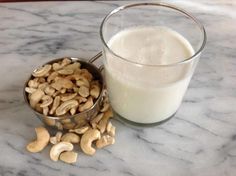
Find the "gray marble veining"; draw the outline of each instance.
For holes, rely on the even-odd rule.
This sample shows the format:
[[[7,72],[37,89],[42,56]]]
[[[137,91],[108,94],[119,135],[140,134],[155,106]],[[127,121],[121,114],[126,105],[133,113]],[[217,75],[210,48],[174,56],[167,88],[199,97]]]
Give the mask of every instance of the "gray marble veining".
[[[103,150],[99,150],[94,157],[86,156],[80,152],[77,164],[73,165],[68,165],[61,162],[52,162],[48,156],[49,148],[38,154],[30,154],[25,149],[26,144],[34,137],[33,129],[42,123],[34,116],[23,101],[22,92],[23,83],[33,69],[43,63],[51,59],[64,56],[76,56],[88,58],[97,53],[101,48],[98,30],[100,23],[105,15],[120,4],[126,4],[127,2],[45,2],[11,3],[0,4],[0,82],[0,169],[0,176],[29,176],[48,175],[53,176],[98,175],[161,176],[236,176],[236,31],[236,4],[234,0],[198,1],[176,0],[178,1],[166,1],[180,6],[191,12],[202,21],[206,28],[208,39],[207,45],[192,80],[181,107],[175,117],[162,125],[150,128],[135,128],[115,120],[112,120],[117,127],[116,144]]]

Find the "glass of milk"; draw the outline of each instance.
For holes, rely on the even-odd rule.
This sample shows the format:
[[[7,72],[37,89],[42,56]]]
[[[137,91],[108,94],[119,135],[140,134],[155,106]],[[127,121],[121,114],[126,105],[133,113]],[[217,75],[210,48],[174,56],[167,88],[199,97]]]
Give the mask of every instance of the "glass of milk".
[[[181,104],[182,100],[190,81],[199,58],[206,42],[206,34],[204,28],[198,20],[187,12],[175,6],[162,3],[138,3],[120,7],[109,13],[104,19],[101,25],[100,32],[101,38],[103,45],[103,51],[105,71],[105,78],[111,104],[114,111],[121,117],[136,124],[148,125],[162,122],[173,116],[177,111]]]

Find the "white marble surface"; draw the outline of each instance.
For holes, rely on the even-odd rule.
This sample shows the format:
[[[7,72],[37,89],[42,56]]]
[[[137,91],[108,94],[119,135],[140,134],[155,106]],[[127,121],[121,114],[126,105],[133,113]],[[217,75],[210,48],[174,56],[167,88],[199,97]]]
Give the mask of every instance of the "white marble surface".
[[[117,140],[116,144],[103,150],[99,150],[93,158],[80,153],[77,165],[68,165],[61,162],[52,162],[48,157],[49,148],[38,154],[30,154],[25,149],[26,143],[34,137],[33,129],[41,123],[25,105],[22,95],[22,88],[24,81],[33,68],[53,58],[65,56],[73,56],[90,57],[102,48],[98,33],[99,24],[106,13],[117,6],[118,2],[49,2],[0,4],[0,100],[0,176],[33,176],[46,175],[55,176],[96,175],[165,176],[236,176],[236,31],[236,4],[234,0],[196,1],[182,0],[184,1],[169,1],[190,11],[202,21],[206,28],[208,36],[208,42],[179,112],[168,122],[156,127],[140,129],[131,128],[117,121],[113,121],[117,127]],[[126,4],[126,2],[119,2],[119,4]]]

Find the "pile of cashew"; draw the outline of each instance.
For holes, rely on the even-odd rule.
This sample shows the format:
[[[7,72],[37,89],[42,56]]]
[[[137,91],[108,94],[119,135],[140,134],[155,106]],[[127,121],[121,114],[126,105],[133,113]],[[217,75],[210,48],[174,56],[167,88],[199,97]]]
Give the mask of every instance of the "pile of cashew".
[[[66,163],[71,164],[77,162],[78,153],[73,151],[75,145],[79,146],[84,153],[88,155],[94,155],[96,151],[96,148],[99,149],[115,143],[115,132],[116,128],[111,124],[110,119],[113,115],[112,111],[109,105],[107,96],[103,100],[101,109],[96,116],[89,121],[81,121],[81,123],[77,125],[73,128],[69,128],[69,130],[65,131],[58,131],[54,136],[50,136],[50,135],[46,128],[42,127],[35,128],[37,139],[27,145],[27,150],[31,152],[41,152],[49,143],[53,144],[50,150],[50,156],[51,160],[56,161],[60,160]],[[63,119],[61,122],[66,124],[71,122],[70,119]],[[60,65],[54,65],[57,69]],[[45,97],[45,102],[48,101]]]
[[[71,59],[66,58],[61,61],[51,64],[47,64],[35,70],[32,74],[32,79],[28,81],[28,85],[25,89],[28,95],[28,99],[30,106],[40,113],[45,115],[56,116],[73,115],[77,113],[82,112],[92,107],[94,103],[99,96],[101,92],[101,85],[98,80],[94,79],[93,75],[86,69],[82,68],[80,62],[72,62]]]

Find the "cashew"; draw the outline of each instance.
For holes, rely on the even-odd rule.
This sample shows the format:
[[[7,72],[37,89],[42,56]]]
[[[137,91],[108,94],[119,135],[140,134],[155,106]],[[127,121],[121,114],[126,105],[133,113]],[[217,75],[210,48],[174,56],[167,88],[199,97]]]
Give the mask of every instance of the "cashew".
[[[52,144],[56,144],[60,142],[61,141],[62,133],[63,132],[58,131],[55,136],[51,137],[50,138],[50,143]]]
[[[76,124],[72,122],[73,123],[67,123],[63,125],[63,128],[66,129],[70,129],[74,128]]]
[[[86,102],[87,100],[88,99],[80,96],[76,96],[74,99],[78,101],[80,103]]]
[[[54,99],[52,107],[49,113],[50,114],[54,114],[55,111],[60,104],[60,96],[56,96]]]
[[[79,134],[84,134],[89,128],[89,126],[85,126],[78,128],[74,129],[70,129],[69,132],[73,132]]]
[[[68,75],[64,78],[72,81],[76,80],[75,79],[74,74],[72,75]]]
[[[84,133],[81,139],[80,145],[82,150],[85,154],[92,155],[94,155],[96,151],[92,146],[92,142],[96,140],[101,138],[100,132],[96,129],[90,129]]]
[[[45,91],[45,89],[49,84],[47,82],[39,84],[38,89],[42,89],[40,90]]]
[[[47,116],[49,111],[49,107],[45,106],[47,107],[43,107],[43,113],[46,117]]]
[[[76,83],[77,86],[82,87],[80,86],[90,87],[90,84],[88,80],[84,77],[80,76],[79,78],[74,78],[77,80]]]
[[[50,71],[43,77],[46,77],[44,78],[45,82],[46,82],[46,80],[45,78],[47,77],[49,76],[51,71]],[[41,80],[42,80],[42,79],[41,78]]]
[[[64,67],[64,69],[67,69],[75,71],[75,70],[80,68],[81,64],[79,62],[75,62],[72,64],[70,64]]]
[[[49,126],[55,126],[56,122],[56,121],[57,120],[53,119],[47,117],[43,117],[43,122]]]
[[[50,86],[46,86],[44,90],[44,92],[48,95],[52,96],[55,92],[55,89]]]
[[[55,136],[58,142],[62,141],[61,140],[61,136],[62,138],[63,133],[59,131],[60,132],[57,132]]]
[[[73,81],[74,80],[87,79],[81,75],[80,74],[80,70],[76,70],[75,72],[77,73],[75,73],[72,75],[71,76],[73,77]]]
[[[55,82],[51,84],[52,87],[58,91],[60,91],[60,90],[62,87],[62,85],[58,84],[60,83]]]
[[[62,131],[63,129],[63,125],[59,122],[57,121],[55,124],[55,125],[57,128],[57,129]]]
[[[64,88],[69,89],[74,87],[74,85],[72,81],[68,79],[62,78],[58,78],[55,82],[50,85],[57,90],[61,90],[59,89]]]
[[[103,117],[100,121],[98,125],[97,126],[99,130],[100,128],[101,133],[104,133],[105,132],[108,121],[113,115],[112,110],[110,109],[104,113]]]
[[[78,75],[79,74],[81,73],[81,69],[79,68],[78,68],[74,70],[74,74]]]
[[[28,85],[30,88],[38,88],[39,82],[38,83],[37,79],[32,79],[34,80],[29,80]]]
[[[60,93],[64,94],[65,92],[66,94],[66,88],[62,88],[60,91]]]
[[[63,94],[66,93],[66,88],[63,88],[59,91]]]
[[[60,63],[53,63],[53,65],[52,66],[54,71],[56,71],[64,67],[65,66],[58,64]]]
[[[89,96],[89,88],[84,86],[80,86],[82,87],[79,87],[79,91],[78,92],[81,96],[86,98],[87,97]]]
[[[76,85],[74,88],[73,86],[73,91],[76,93],[78,93],[79,89]]]
[[[51,69],[52,66],[48,64],[47,64],[42,67],[33,71],[32,75],[35,77],[42,77],[46,75]]]
[[[50,143],[53,144],[53,145],[58,143],[58,142],[55,136],[51,137],[50,138]]]
[[[81,69],[81,70],[80,74],[85,77],[88,81],[91,81],[93,78],[92,74],[86,69]]]
[[[37,89],[30,87],[25,87],[25,91],[30,94],[31,94],[37,90]]]
[[[86,102],[83,104],[79,105],[79,111],[82,112],[86,110],[87,110],[93,106],[93,101],[92,97],[89,97],[87,101],[88,102]]]
[[[55,93],[51,96],[54,97],[55,97],[59,95],[60,93],[60,91],[55,91]]]
[[[61,97],[61,101],[64,101],[62,102],[70,100],[76,97],[77,95],[77,93],[65,93],[67,94],[62,94]]]
[[[27,147],[26,147],[28,151],[33,153],[42,151],[47,145],[49,141],[50,136],[46,128],[42,127],[39,127],[35,128],[35,130],[37,138],[36,140],[28,144]]]
[[[107,135],[105,135],[100,138],[102,139],[97,140],[96,143],[96,147],[98,148],[102,148],[106,146],[111,145],[115,143],[115,141],[114,137]]]
[[[63,124],[71,123],[71,119],[62,119],[61,122]]]
[[[35,108],[36,104],[40,101],[44,94],[44,93],[41,89],[37,89],[36,91],[32,93],[29,100],[30,102],[31,107]]]
[[[71,59],[67,58],[64,58],[62,61],[61,66],[63,66],[63,67],[70,64],[72,62]]]
[[[78,107],[77,105],[76,107],[74,107],[70,109],[70,113],[71,115],[75,115]]]
[[[116,128],[117,127],[113,126],[111,122],[108,122],[106,130],[109,135],[113,137],[115,136],[115,132]]]
[[[78,106],[79,103],[75,100],[70,100],[63,102],[56,110],[56,115],[58,115],[58,116],[66,114],[66,112],[67,112],[72,108]]]
[[[105,102],[103,102],[102,109],[101,107],[100,112],[104,112],[108,110],[110,106],[109,103]]]
[[[67,94],[62,94],[61,97],[62,102],[63,101],[67,101],[72,99],[76,97],[77,95],[77,93],[65,93]],[[76,106],[70,109],[70,114],[73,115],[75,114],[79,105],[77,106]]]
[[[65,152],[61,153],[60,158],[59,159],[64,162],[67,163],[71,164],[76,162],[77,160],[78,153],[77,155],[77,153],[72,151],[67,151],[69,152]]]
[[[107,124],[106,130],[107,132],[111,130],[112,126],[113,126],[111,122],[109,121]]]
[[[67,142],[60,142],[54,145],[53,146],[50,151],[50,158],[54,161],[58,161],[59,156],[62,152],[67,151],[72,151],[73,149],[73,145],[71,143]]]
[[[53,79],[54,80],[58,75],[58,73],[54,71],[55,72],[53,72],[48,76],[47,81],[47,82],[51,83]]]
[[[90,121],[91,126],[94,128],[96,128],[97,124],[102,118],[104,114],[105,113],[100,113]]]
[[[46,82],[45,78],[41,77],[39,77],[38,80],[39,83],[45,83]],[[47,75],[46,73],[45,77]]]
[[[43,113],[43,108],[39,106],[42,104],[38,103],[37,103],[35,107],[35,110],[40,113]]]
[[[57,80],[64,78],[59,75],[58,76],[54,78],[53,82],[59,81]]]
[[[95,98],[98,98],[100,94],[100,90],[101,91],[99,86],[97,85],[91,85],[90,94],[92,96]]]
[[[86,119],[86,117],[75,116],[75,118],[74,119],[77,124],[75,128],[79,128],[86,125],[88,123]]]
[[[61,139],[61,141],[73,143],[79,143],[80,139],[80,138],[77,134],[73,133],[67,133],[63,135]]]
[[[69,75],[73,74],[74,71],[70,69],[60,69],[62,70],[58,70],[58,73],[62,75]]]
[[[107,90],[104,90],[103,93],[103,102],[107,102],[108,104],[109,100],[108,98],[108,94]]]
[[[52,97],[48,95],[44,95],[42,98],[43,101],[41,105],[39,106],[43,108],[49,106],[51,103],[52,105],[53,99]]]

